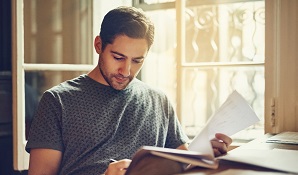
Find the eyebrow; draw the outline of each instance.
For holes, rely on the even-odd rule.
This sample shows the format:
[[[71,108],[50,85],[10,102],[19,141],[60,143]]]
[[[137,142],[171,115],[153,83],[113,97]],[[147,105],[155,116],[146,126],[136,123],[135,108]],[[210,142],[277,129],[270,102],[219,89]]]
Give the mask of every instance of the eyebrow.
[[[123,57],[127,58],[127,56],[121,53],[115,51],[111,51],[111,53],[116,54]],[[132,58],[135,59],[142,59],[146,58],[143,56],[138,57]]]

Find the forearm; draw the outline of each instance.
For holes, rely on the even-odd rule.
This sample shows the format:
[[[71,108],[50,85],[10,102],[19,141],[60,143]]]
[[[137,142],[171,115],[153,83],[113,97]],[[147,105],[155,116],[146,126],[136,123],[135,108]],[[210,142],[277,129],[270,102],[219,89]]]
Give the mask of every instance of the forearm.
[[[30,157],[29,166],[28,175],[54,175],[58,174],[58,173],[60,166],[62,155],[62,154],[60,151],[48,149],[32,149],[30,152]]]

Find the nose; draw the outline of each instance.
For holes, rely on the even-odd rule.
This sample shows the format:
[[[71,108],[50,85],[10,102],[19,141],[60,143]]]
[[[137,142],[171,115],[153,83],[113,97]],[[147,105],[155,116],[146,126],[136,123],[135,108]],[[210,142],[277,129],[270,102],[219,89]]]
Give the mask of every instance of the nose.
[[[119,73],[123,76],[126,77],[130,76],[131,64],[132,63],[128,60],[124,61],[119,69]]]

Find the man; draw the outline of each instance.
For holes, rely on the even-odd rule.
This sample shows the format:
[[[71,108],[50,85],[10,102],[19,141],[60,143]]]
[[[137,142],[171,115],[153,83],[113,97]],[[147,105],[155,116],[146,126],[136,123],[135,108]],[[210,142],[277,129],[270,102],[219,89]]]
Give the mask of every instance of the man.
[[[119,7],[107,13],[102,23],[100,35],[95,38],[94,43],[95,50],[99,55],[98,65],[87,74],[62,83],[48,90],[44,93],[33,121],[26,149],[30,153],[29,174],[98,174],[103,173],[107,175],[124,174],[126,169],[129,165],[133,155],[141,146],[146,145],[182,149],[187,149],[187,138],[181,128],[171,104],[166,96],[161,92],[152,88],[135,78],[141,69],[149,49],[153,42],[154,34],[154,26],[143,12],[132,7]],[[214,153],[218,155],[226,153],[228,145],[232,142],[230,138],[222,134],[218,134],[212,144],[214,148]],[[111,158],[119,161],[109,164]]]

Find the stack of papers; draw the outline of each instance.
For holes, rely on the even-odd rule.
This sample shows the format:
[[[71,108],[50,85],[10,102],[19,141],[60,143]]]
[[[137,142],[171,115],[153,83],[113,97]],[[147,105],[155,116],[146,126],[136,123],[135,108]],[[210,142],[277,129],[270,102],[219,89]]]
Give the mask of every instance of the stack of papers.
[[[291,144],[298,144],[298,132],[283,132],[281,133],[276,135],[269,138],[268,138],[266,142],[269,143],[274,143]]]
[[[230,169],[223,171],[219,173],[213,174],[216,175],[289,175],[289,173],[275,172],[265,172],[261,171],[245,170],[233,169]]]
[[[288,150],[278,149],[268,150],[246,149],[236,149],[231,151],[226,155],[221,157],[218,159],[222,159],[237,162],[245,163],[253,165],[272,169],[287,172],[294,173],[298,173],[297,163],[298,161],[298,151],[296,150]]]

